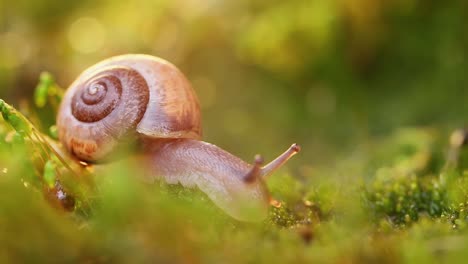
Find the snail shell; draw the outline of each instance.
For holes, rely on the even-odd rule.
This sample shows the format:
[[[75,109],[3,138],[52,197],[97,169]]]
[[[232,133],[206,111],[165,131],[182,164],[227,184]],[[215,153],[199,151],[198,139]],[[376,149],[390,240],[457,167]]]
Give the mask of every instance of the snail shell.
[[[106,160],[120,142],[132,141],[134,133],[141,137],[158,138],[178,138],[201,139],[201,122],[199,102],[190,84],[181,72],[172,64],[162,59],[147,55],[134,55],[130,54],[110,58],[94,65],[82,73],[70,86],[61,104],[57,121],[59,137],[66,148],[79,159],[90,162]]]

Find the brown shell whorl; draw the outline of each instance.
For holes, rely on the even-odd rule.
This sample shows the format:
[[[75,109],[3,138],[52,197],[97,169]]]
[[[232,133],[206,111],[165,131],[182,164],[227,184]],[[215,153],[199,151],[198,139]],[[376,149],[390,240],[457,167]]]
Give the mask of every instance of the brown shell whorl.
[[[69,150],[80,159],[88,161],[95,161],[103,159],[112,151],[114,146],[126,136],[134,133],[136,127],[146,111],[149,99],[149,88],[144,78],[136,71],[127,67],[110,67],[103,69],[87,80],[72,87],[72,94],[67,105],[71,115],[60,115],[58,122],[62,139]]]
[[[92,162],[99,162],[107,159],[121,141],[164,138],[171,139],[180,138],[201,139],[201,122],[200,109],[197,97],[189,82],[181,72],[172,64],[158,57],[138,54],[128,54],[109,58],[93,65],[84,71],[69,87],[62,101],[57,120],[58,134],[61,142],[71,153],[81,160]]]
[[[100,74],[83,85],[83,88],[76,92],[72,99],[72,113],[79,121],[86,122],[95,122],[101,120],[112,112],[117,105],[121,98],[122,92],[122,84],[120,80],[116,75],[125,70],[121,69],[115,69],[112,71],[107,71]]]

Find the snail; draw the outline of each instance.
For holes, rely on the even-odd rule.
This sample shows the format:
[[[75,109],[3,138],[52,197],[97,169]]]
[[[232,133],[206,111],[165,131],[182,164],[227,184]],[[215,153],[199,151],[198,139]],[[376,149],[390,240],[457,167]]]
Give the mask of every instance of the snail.
[[[264,180],[301,149],[295,144],[267,165],[263,166],[263,159],[257,154],[252,165],[212,144],[201,141],[202,134],[200,109],[197,97],[189,82],[173,64],[155,56],[130,54],[113,57],[100,62],[85,70],[68,88],[62,100],[57,118],[57,124],[59,139],[68,152],[81,161],[92,163],[106,163],[112,161],[116,149],[129,143],[137,144],[144,163],[148,168],[150,180],[162,179],[171,184],[180,184],[187,188],[197,187],[206,194],[213,202],[227,213],[238,220],[253,221],[264,219],[267,215],[269,204],[271,198]]]

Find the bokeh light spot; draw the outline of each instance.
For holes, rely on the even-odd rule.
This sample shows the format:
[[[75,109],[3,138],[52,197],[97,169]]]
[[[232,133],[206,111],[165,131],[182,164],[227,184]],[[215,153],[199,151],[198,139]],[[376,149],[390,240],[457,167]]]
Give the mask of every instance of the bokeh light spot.
[[[70,27],[68,33],[68,39],[72,48],[81,53],[91,53],[96,51],[103,46],[106,38],[106,31],[103,25],[97,19],[89,17],[83,17],[75,21]]]
[[[31,55],[32,50],[30,42],[25,35],[15,32],[8,32],[4,34],[0,34],[0,68],[5,67],[3,68],[11,69],[19,66],[23,64],[28,60]]]

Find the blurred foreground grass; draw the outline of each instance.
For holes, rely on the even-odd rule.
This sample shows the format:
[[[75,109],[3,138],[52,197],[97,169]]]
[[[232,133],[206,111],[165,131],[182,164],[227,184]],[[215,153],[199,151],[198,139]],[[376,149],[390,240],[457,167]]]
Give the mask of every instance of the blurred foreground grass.
[[[183,262],[194,263],[245,262],[396,263],[466,262],[468,252],[467,210],[468,176],[468,151],[463,148],[450,150],[450,131],[466,123],[468,88],[468,35],[466,30],[468,9],[466,1],[407,0],[311,0],[269,1],[253,0],[219,1],[172,0],[102,1],[0,1],[0,96],[16,107],[34,124],[33,135],[16,114],[0,122],[0,262]],[[40,135],[56,136],[54,116],[61,94],[50,75],[43,75],[34,99],[29,101],[40,71],[52,71],[60,84],[67,85],[85,68],[104,58],[124,53],[145,53],[162,57],[176,64],[192,83],[202,103],[204,138],[246,159],[258,152],[268,158],[292,142],[300,143],[304,150],[289,163],[288,169],[274,175],[268,183],[273,196],[282,202],[282,207],[272,209],[266,222],[255,224],[240,223],[226,216],[202,193],[164,184],[146,185],[133,178],[140,168],[132,164],[123,164],[111,171],[79,171],[78,175],[64,173],[64,163],[43,143],[33,145]]]
[[[73,164],[68,164],[75,174],[63,166],[71,161],[58,159],[45,137],[54,137],[54,129],[49,129],[37,113],[42,108],[48,109],[48,119],[53,119],[60,90],[50,75],[43,74],[37,89],[34,106],[23,105],[21,112],[25,113],[28,119],[15,109],[2,101],[0,107],[4,120],[0,124],[0,245],[0,262],[109,262],[128,263],[149,262],[214,263],[309,263],[315,261],[323,263],[421,262],[432,263],[451,261],[462,262],[468,255],[468,176],[465,171],[467,151],[463,147],[464,140],[452,141],[452,155],[447,161],[448,136],[430,128],[402,128],[387,137],[381,138],[359,148],[372,150],[352,154],[332,166],[318,166],[308,172],[311,176],[303,179],[284,172],[273,176],[268,184],[273,196],[281,202],[281,206],[272,207],[268,219],[261,223],[242,223],[228,217],[201,192],[161,183],[150,185],[141,182],[135,177],[141,168],[130,162],[122,162],[109,169],[76,170]]]

